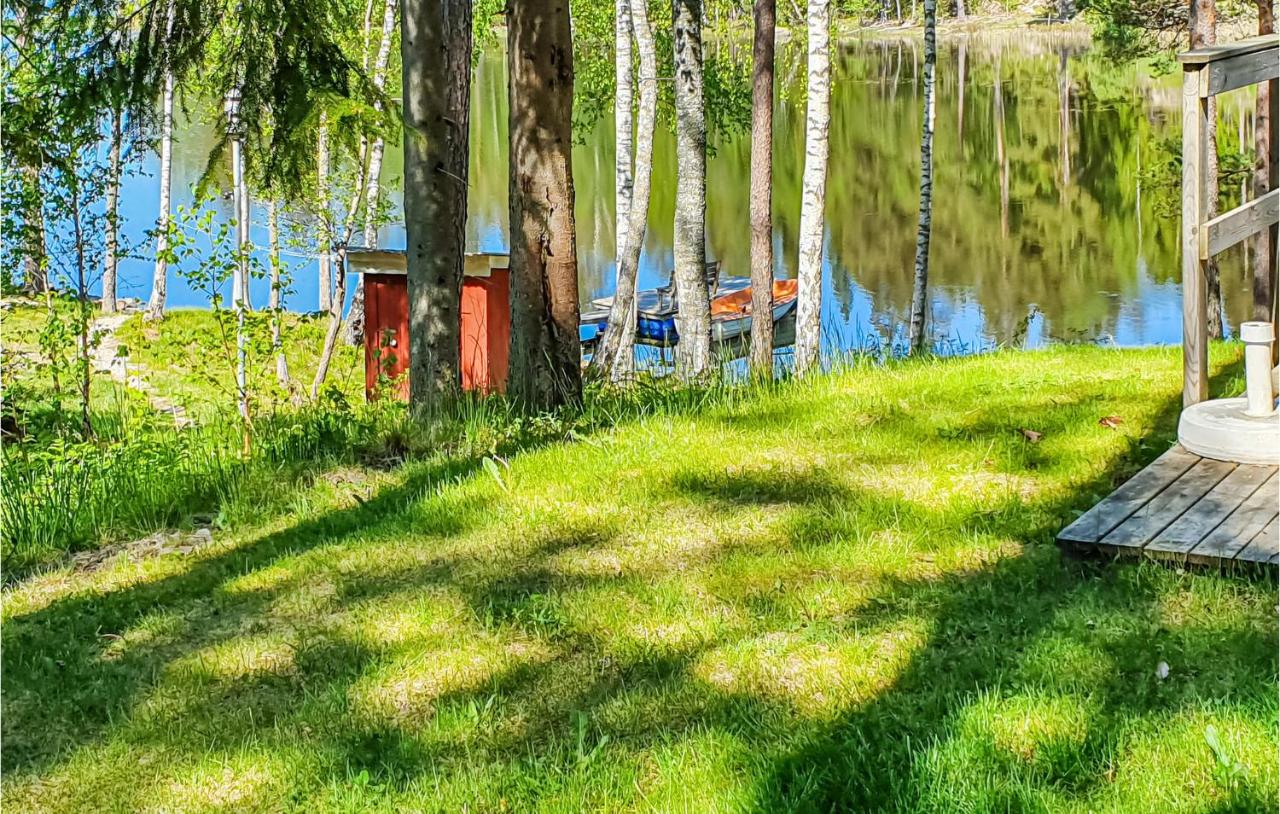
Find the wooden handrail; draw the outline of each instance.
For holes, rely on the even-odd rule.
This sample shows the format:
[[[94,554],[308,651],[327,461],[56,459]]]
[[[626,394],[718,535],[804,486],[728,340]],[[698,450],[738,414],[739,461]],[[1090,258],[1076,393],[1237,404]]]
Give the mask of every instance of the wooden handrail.
[[[1178,57],[1179,62],[1185,65],[1203,65],[1276,47],[1280,44],[1280,34],[1268,34],[1232,42],[1208,46],[1180,53]]]
[[[1183,317],[1183,402],[1186,407],[1208,398],[1207,265],[1214,255],[1259,233],[1267,234],[1274,265],[1280,209],[1280,52],[1280,35],[1273,34],[1183,52],[1178,57],[1183,66],[1182,115],[1182,214],[1181,249]],[[1217,124],[1210,115],[1212,98],[1220,93],[1265,82],[1269,83],[1270,143],[1268,192],[1230,211],[1209,219],[1209,136]],[[1280,288],[1280,274],[1273,277],[1273,291]]]

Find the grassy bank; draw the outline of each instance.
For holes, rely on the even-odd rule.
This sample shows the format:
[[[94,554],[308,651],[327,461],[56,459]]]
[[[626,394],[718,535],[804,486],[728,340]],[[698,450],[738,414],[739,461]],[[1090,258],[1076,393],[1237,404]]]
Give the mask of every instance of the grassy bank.
[[[1051,541],[1058,527],[1168,445],[1178,402],[1178,350],[1069,349],[852,368],[826,378],[651,412],[608,428],[560,433],[496,463],[485,455],[426,456],[389,469],[344,462],[300,485],[287,512],[232,528],[192,555],[116,562],[89,574],[65,568],[9,587],[4,598],[3,798],[14,810],[644,811],[1250,811],[1270,809],[1277,795],[1275,589],[1267,579],[1063,560]],[[1216,388],[1237,388],[1234,347],[1215,348]]]

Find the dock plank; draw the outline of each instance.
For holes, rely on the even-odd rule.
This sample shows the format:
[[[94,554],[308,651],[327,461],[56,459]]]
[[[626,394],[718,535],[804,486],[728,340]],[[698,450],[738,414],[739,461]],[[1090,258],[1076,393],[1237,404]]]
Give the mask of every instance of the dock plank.
[[[1186,555],[1202,540],[1217,528],[1225,519],[1266,482],[1271,473],[1269,467],[1242,465],[1233,470],[1171,524],[1163,530],[1146,546],[1145,551],[1154,555],[1173,556]]]
[[[1129,517],[1099,541],[1104,546],[1115,548],[1142,548],[1216,486],[1236,468],[1235,464],[1202,458],[1175,481],[1139,508]]]
[[[1280,552],[1280,519],[1273,517],[1269,523],[1250,540],[1248,544],[1238,552],[1235,558],[1237,561],[1267,563]],[[1271,495],[1273,505],[1275,496]]]
[[[1272,475],[1260,487],[1192,550],[1189,559],[1194,562],[1212,562],[1222,560],[1230,560],[1277,516],[1276,491],[1280,484],[1275,468],[1271,468]]]
[[[1200,458],[1175,445],[1060,532],[1057,538],[1059,542],[1074,543],[1096,543],[1194,466]]]

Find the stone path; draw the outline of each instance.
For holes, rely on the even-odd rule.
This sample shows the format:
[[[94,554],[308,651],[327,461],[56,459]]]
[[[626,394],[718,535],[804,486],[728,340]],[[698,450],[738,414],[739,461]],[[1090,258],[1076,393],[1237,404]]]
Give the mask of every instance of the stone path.
[[[95,318],[90,328],[93,341],[97,343],[93,350],[91,362],[94,371],[108,374],[115,382],[146,396],[151,407],[157,411],[171,415],[176,426],[180,429],[195,425],[194,420],[188,416],[184,408],[170,399],[161,395],[139,375],[142,370],[141,366],[134,366],[131,373],[128,363],[128,356],[119,356],[120,344],[116,334],[120,327],[134,315],[135,311],[128,309],[120,312]]]

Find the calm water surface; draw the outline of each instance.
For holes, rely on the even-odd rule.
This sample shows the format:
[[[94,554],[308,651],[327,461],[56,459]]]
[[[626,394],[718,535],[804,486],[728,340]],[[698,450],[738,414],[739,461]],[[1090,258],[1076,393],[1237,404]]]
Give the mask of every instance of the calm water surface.
[[[1054,341],[1101,341],[1129,345],[1180,341],[1178,223],[1173,194],[1154,171],[1178,137],[1177,85],[1132,68],[1116,68],[1090,52],[1086,36],[1023,31],[944,39],[939,60],[930,310],[934,343],[942,352],[967,352],[1004,344],[1031,347]],[[824,330],[832,348],[901,343],[910,297],[918,196],[921,48],[913,39],[847,41],[839,46],[835,60],[824,282]],[[469,249],[505,251],[507,205],[505,76],[501,53],[483,56],[474,82]],[[613,274],[613,123],[606,115],[574,151],[582,299],[611,293]],[[793,49],[783,49],[775,127],[775,243],[779,276],[795,273],[803,159],[804,58]],[[749,274],[749,135],[719,137],[708,165],[708,256],[722,261],[727,274]],[[670,273],[675,167],[673,137],[661,123],[655,147],[655,182],[640,282],[647,287],[663,282]],[[139,243],[153,224],[158,193],[155,156],[147,156],[142,172],[127,179],[122,198],[125,234]],[[210,152],[212,130],[196,121],[179,131],[175,160],[175,200],[185,204]],[[1230,325],[1245,317],[1250,297],[1240,248],[1222,258],[1223,286]],[[402,247],[400,147],[391,145],[383,177],[392,197],[392,222],[379,235],[383,247]],[[295,253],[289,308],[314,311],[318,302],[315,263]],[[123,265],[122,296],[148,297],[152,261],[134,258]],[[1249,99],[1224,97],[1222,138],[1231,143],[1248,118]],[[171,306],[200,306],[205,301],[180,280],[170,280]],[[252,239],[266,246],[265,212],[255,205]],[[258,280],[253,302],[266,302],[267,283]]]

